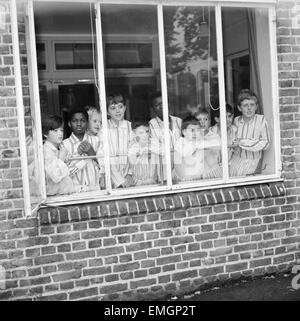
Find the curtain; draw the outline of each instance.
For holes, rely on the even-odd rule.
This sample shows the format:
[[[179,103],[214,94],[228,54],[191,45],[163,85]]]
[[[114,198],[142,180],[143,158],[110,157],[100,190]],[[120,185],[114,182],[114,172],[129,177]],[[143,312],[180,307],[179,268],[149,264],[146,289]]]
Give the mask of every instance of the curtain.
[[[258,113],[263,114],[263,107],[261,88],[262,88],[261,83],[259,64],[258,52],[259,48],[258,49],[257,32],[256,17],[254,9],[247,9],[248,29],[249,56],[250,72],[250,89],[258,96],[259,106]]]

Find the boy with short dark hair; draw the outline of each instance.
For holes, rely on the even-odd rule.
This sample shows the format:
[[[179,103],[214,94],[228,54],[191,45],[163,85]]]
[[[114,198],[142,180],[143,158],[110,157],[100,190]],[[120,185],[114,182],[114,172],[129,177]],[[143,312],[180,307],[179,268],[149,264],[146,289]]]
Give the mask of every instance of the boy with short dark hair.
[[[201,128],[199,122],[194,116],[189,116],[183,120],[182,125],[182,131],[183,137],[179,137],[174,146],[174,163],[173,178],[175,182],[182,181],[198,180],[203,178],[204,170],[204,147],[205,149],[204,134]]]
[[[238,108],[242,115],[235,118],[234,123],[237,128],[236,140],[232,143],[235,149],[231,160],[230,171],[230,176],[245,176],[260,173],[259,165],[262,158],[262,152],[268,148],[270,143],[270,137],[268,128],[268,124],[264,116],[256,113],[258,106],[258,100],[255,94],[248,89],[243,89],[238,96]]]
[[[160,182],[166,181],[167,177],[166,167],[165,148],[165,141],[163,115],[162,101],[162,97],[160,92],[156,92],[152,98],[152,110],[156,116],[149,121],[149,125],[151,137],[156,140],[159,145],[159,178]],[[182,120],[181,118],[169,115],[169,125],[170,143],[171,161],[171,165],[172,169],[174,165],[174,145],[178,138],[181,137],[181,128]]]
[[[78,160],[73,160],[70,164],[70,166],[75,173],[73,177],[73,181],[76,186],[78,186],[80,191],[87,191],[99,189],[99,180],[100,174],[103,170],[103,166],[100,167],[96,156],[100,151],[100,141],[98,137],[89,135],[86,132],[88,124],[88,113],[83,109],[79,108],[75,108],[70,111],[69,118],[70,120],[68,124],[72,132],[71,136],[63,141],[63,145],[72,157],[76,158],[82,156],[95,156],[95,158],[91,158]]]
[[[149,128],[149,124],[146,122],[138,121],[131,124],[134,134],[134,139],[129,148],[129,160],[132,170],[134,183],[136,186],[153,184],[157,183],[158,179],[158,171],[157,156],[159,152],[159,147],[155,140],[151,139]]]

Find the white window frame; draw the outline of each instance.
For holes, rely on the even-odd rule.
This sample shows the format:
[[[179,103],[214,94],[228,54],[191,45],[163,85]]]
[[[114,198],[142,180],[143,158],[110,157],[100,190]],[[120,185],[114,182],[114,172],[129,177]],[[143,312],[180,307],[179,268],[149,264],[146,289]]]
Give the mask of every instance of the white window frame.
[[[106,190],[79,194],[67,196],[58,196],[47,198],[43,205],[63,205],[96,201],[130,198],[174,193],[180,191],[185,192],[189,191],[202,190],[209,188],[220,188],[241,185],[251,185],[255,183],[273,182],[281,180],[280,136],[278,82],[276,44],[276,26],[275,22],[276,13],[275,8],[276,0],[251,0],[246,3],[239,0],[224,1],[220,0],[203,1],[151,0],[131,0],[126,2],[119,0],[96,0],[92,1],[82,0],[63,0],[65,2],[91,3],[95,6],[96,16],[96,28],[98,71],[99,86],[100,91],[99,95],[101,106],[106,106],[105,73],[103,54],[101,24],[101,4],[111,4],[156,5],[157,11],[161,82],[164,119],[168,119],[168,105],[164,42],[163,7],[172,5],[193,6],[209,6],[214,8],[216,28],[219,89],[222,144],[222,154],[223,164],[228,164],[228,159],[226,143],[227,139],[226,121],[224,63],[221,13],[222,7],[236,7],[255,8],[260,7],[268,9],[272,91],[272,96],[274,121],[275,169],[274,174],[249,177],[229,178],[228,166],[223,166],[223,179],[172,184],[171,170],[169,164],[167,175],[167,184],[163,186],[157,186],[135,187],[127,189],[112,189],[109,166],[109,148],[107,140],[104,140],[105,162],[105,174]],[[16,78],[16,95],[19,108],[18,113],[24,193],[26,214],[30,216],[30,194],[28,181],[28,175],[26,154],[25,140],[24,118],[22,100],[21,71],[16,60],[19,56],[18,48],[18,37],[14,36],[13,40]],[[33,66],[32,71],[34,96],[33,106],[36,117],[40,117],[39,90],[37,76],[37,66]],[[170,155],[169,151],[170,143],[168,120],[164,124],[166,160],[170,165]],[[107,117],[106,108],[102,109],[103,134],[107,136],[108,130],[106,121]],[[28,0],[28,7],[33,9],[33,2],[57,2],[53,0]],[[16,12],[12,12],[12,26],[17,30]],[[31,54],[36,54],[35,41],[30,41]],[[43,146],[40,138],[38,149],[43,160]],[[11,0],[12,6],[12,11],[16,11],[15,4],[17,0]],[[45,193],[45,178],[43,183],[43,196]],[[37,129],[42,137],[40,124]],[[29,18],[33,20],[33,11]],[[30,22],[32,27],[34,22]]]

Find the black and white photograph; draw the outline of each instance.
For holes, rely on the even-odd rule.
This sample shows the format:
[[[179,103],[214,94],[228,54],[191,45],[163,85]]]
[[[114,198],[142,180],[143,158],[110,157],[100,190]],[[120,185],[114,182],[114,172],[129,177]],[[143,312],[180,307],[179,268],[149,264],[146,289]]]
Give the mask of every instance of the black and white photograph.
[[[98,317],[135,319],[150,317],[200,317],[202,301],[300,301],[300,2],[295,0],[0,0],[0,301],[98,301]]]

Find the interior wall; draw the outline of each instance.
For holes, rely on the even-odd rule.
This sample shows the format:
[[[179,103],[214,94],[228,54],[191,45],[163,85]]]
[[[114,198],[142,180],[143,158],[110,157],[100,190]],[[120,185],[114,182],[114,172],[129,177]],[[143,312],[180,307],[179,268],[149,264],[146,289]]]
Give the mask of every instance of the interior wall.
[[[248,33],[248,29],[246,15],[246,10],[244,9],[233,8],[225,9],[223,7],[222,11],[223,33],[223,37],[224,55],[225,57],[230,55],[235,54],[248,49],[248,37],[246,36]],[[239,30],[239,32],[236,31]]]

